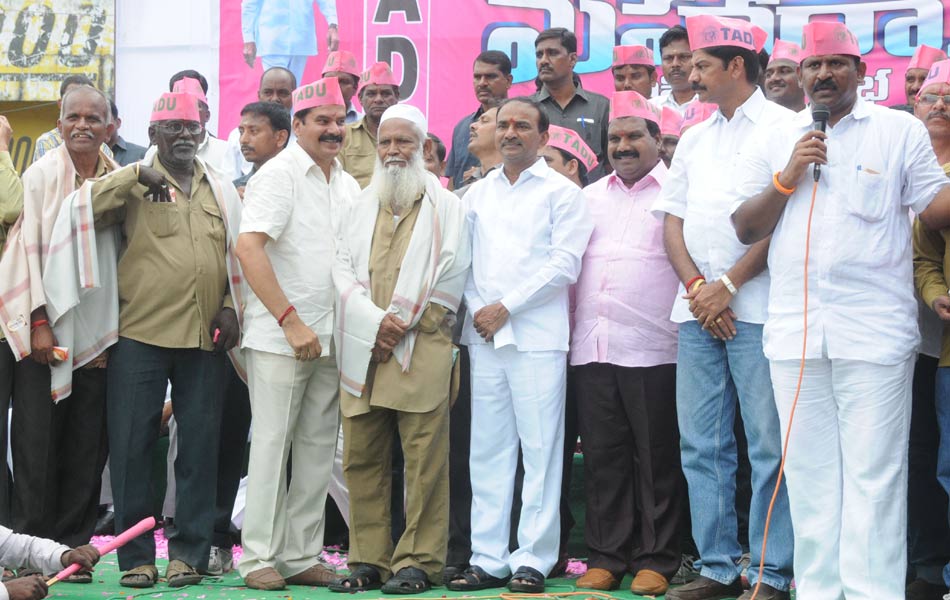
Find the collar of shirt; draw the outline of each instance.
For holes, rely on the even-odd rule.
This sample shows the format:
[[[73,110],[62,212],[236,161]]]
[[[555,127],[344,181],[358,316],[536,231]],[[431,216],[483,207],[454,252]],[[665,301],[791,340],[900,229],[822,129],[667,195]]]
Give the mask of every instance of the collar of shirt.
[[[124,151],[128,149],[125,141],[122,137],[117,135],[116,137],[116,141],[114,145],[111,146],[114,151],[117,147],[118,148]]]
[[[520,173],[518,178],[514,184],[511,184],[504,172],[503,163],[485,175],[483,179],[493,178],[502,182],[510,187],[516,187],[524,182],[531,177],[545,178],[551,170],[543,158],[539,158],[531,166]]]
[[[576,98],[580,97],[585,102],[590,102],[590,97],[588,92],[582,88],[575,86],[575,94],[567,104],[568,105],[574,102]],[[540,103],[548,99],[554,101],[549,92],[546,86],[543,86],[537,93],[537,98]]]
[[[681,104],[677,101],[671,89],[670,91],[655,98],[649,100],[659,107],[668,106],[680,112],[685,108],[685,106],[697,98],[696,94],[686,102]]]
[[[668,170],[662,160],[659,160],[656,166],[649,172],[631,186],[628,187],[615,172],[608,176],[607,185],[608,189],[617,189],[631,196],[655,184],[662,187],[667,175]]]
[[[758,123],[768,101],[759,87],[756,86],[751,96],[736,109],[732,119],[730,121],[735,119],[740,116],[745,116],[754,124]],[[710,121],[717,120],[726,120],[720,109],[717,109]]]
[[[100,153],[95,169],[94,178],[99,178],[106,174],[110,171],[108,164],[103,158],[102,154]],[[85,181],[85,180],[77,171],[75,177],[76,188],[78,189]]]
[[[868,103],[859,95],[858,95],[850,113],[839,120],[839,124],[845,122],[849,119],[859,120],[867,118],[869,115]],[[802,128],[811,128],[814,122],[811,110],[811,106],[806,106],[806,108],[796,114],[794,118],[794,123]]]
[[[365,114],[357,123],[351,124],[354,130],[362,129],[365,131],[366,135],[370,136],[374,140],[376,140],[376,136],[370,130],[366,123],[367,118]]]
[[[288,146],[286,150],[303,175],[308,174],[311,169],[315,169],[319,179],[327,181],[324,173],[322,169],[298,143],[293,143]],[[338,159],[335,158],[331,167],[330,180],[334,179],[342,169]]]

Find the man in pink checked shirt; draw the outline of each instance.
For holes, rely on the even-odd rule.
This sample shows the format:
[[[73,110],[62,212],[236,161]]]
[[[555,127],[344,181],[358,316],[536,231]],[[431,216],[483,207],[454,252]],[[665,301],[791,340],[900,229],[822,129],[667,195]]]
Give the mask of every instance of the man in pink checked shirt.
[[[584,189],[594,228],[575,289],[576,306],[570,353],[577,389],[580,433],[584,444],[587,498],[585,536],[589,551],[589,568],[576,587],[613,591],[631,568],[635,575],[630,590],[636,594],[663,595],[680,565],[679,530],[683,512],[684,479],[681,472],[676,407],[677,326],[669,318],[679,282],[664,249],[662,224],[649,213],[668,173],[660,157],[660,117],[643,96],[634,91],[620,91],[612,99],[607,138],[607,157],[615,172]]]

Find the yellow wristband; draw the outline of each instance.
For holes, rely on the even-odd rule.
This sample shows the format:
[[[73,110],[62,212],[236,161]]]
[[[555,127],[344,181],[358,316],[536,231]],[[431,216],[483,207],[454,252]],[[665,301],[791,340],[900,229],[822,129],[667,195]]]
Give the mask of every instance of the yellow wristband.
[[[706,283],[707,283],[705,279],[699,279],[696,281],[691,285],[689,290],[686,291],[691,292],[693,291],[702,285]]]
[[[780,183],[779,178],[781,171],[777,171],[773,176],[773,184],[776,190],[780,193],[786,196],[790,196],[796,191],[797,187],[787,188]]]

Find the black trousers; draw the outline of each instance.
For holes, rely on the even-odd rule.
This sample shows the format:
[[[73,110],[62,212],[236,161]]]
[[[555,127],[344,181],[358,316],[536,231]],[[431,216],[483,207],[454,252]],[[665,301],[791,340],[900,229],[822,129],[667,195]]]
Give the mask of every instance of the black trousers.
[[[21,533],[52,539],[72,547],[88,544],[94,532],[101,486],[101,476],[108,453],[106,430],[106,369],[79,369],[73,372],[72,394],[54,405],[50,393],[50,368],[26,357],[13,367],[13,403],[11,437],[13,465],[13,529]]]
[[[172,349],[159,347],[120,337],[110,356],[108,384],[108,414],[111,476],[114,499],[116,531],[122,531],[152,514],[152,457],[157,440],[167,384],[171,381],[173,406],[178,429],[178,453],[175,463],[175,476],[177,485],[175,527],[167,530],[169,558],[181,560],[199,570],[207,569],[216,513],[217,472],[222,395],[227,382],[224,355],[195,349]],[[143,534],[118,549],[119,568],[123,571],[155,562],[154,538]]]
[[[11,505],[12,483],[7,463],[8,431],[8,417],[10,402],[13,390],[15,359],[7,341],[3,338],[0,342],[0,525],[8,527],[12,525]]]
[[[247,385],[238,376],[230,360],[225,360],[226,378],[227,382],[223,400],[218,459],[218,470],[213,545],[231,550],[232,545],[239,542],[232,531],[231,520],[236,496],[246,461],[248,435],[251,421],[251,410]]]
[[[675,396],[676,366],[672,364],[641,368],[630,368],[598,363],[575,367],[580,435],[584,445],[586,501],[585,537],[589,550],[589,566],[608,570],[620,580],[625,573],[649,569],[660,573],[669,579],[676,573],[681,563],[680,530],[685,498],[685,482],[681,469]]]
[[[916,363],[912,388],[912,411],[909,441],[908,484],[908,556],[909,570],[913,576],[943,586],[942,569],[950,560],[950,531],[948,527],[948,497],[936,477],[939,441],[939,431],[935,409],[935,378],[938,363],[937,359],[920,354]]]
[[[471,393],[469,357],[467,347],[460,345],[460,386],[457,399],[451,410],[450,417],[449,484],[450,489],[449,532],[446,566],[467,566],[471,557],[471,513],[472,495],[469,463],[471,432]]]

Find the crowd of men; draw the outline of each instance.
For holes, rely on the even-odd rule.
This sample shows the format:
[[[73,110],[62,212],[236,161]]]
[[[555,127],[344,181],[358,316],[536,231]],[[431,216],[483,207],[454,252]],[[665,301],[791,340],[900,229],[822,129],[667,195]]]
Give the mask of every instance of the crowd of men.
[[[563,27],[544,30],[536,39],[537,93],[510,99],[512,61],[498,50],[478,54],[472,68],[476,108],[455,126],[448,154],[419,109],[400,102],[399,84],[386,62],[363,67],[345,50],[329,54],[320,80],[299,84],[291,70],[272,66],[226,142],[208,134],[207,80],[194,70],[177,73],[152,108],[148,150],[122,140],[117,106],[81,75],[63,80],[58,125],[38,141],[35,162],[18,178],[9,157],[10,124],[0,116],[0,330],[0,432],[12,405],[12,479],[0,476],[0,524],[0,556],[7,580],[0,590],[15,600],[44,597],[47,589],[31,574],[80,561],[73,582],[90,582],[96,552],[84,547],[94,533],[105,465],[118,532],[155,513],[153,459],[169,386],[173,418],[166,585],[181,587],[233,569],[231,517],[250,435],[240,574],[248,588],[277,591],[291,585],[328,586],[331,591],[415,594],[440,585],[463,592],[494,588],[541,594],[547,578],[564,574],[572,517],[567,499],[578,435],[584,454],[586,573],[575,582],[580,589],[615,591],[629,573],[631,592],[676,600],[769,599],[855,599],[943,598],[950,583],[950,335],[940,336],[950,316],[950,61],[942,50],[921,46],[907,68],[906,105],[890,111],[858,95],[866,71],[856,38],[842,22],[810,22],[800,44],[775,39],[772,56],[763,51],[768,34],[748,21],[702,15],[670,28],[658,42],[668,93],[653,98],[658,64],[647,46],[615,47],[612,98],[585,90],[576,74],[577,38]],[[147,589],[159,582],[154,539],[143,535],[118,550],[122,586]],[[322,559],[328,493],[349,525],[349,573],[343,577]]]

